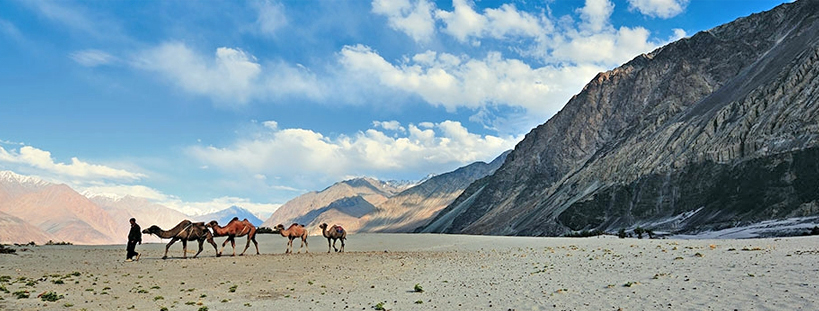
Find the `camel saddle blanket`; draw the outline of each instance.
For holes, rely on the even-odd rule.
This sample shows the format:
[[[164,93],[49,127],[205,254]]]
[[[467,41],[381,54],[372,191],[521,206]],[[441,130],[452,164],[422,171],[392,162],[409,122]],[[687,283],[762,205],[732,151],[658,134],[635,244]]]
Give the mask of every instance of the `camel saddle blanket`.
[[[339,225],[334,225],[334,227],[337,233],[341,233],[345,230]]]

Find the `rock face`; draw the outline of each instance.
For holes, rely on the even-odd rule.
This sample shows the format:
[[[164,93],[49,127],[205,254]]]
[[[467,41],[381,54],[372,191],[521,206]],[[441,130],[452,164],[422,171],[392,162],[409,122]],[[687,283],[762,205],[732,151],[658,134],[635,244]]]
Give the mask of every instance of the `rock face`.
[[[798,1],[726,24],[667,45],[647,55],[642,55],[614,70],[599,74],[556,115],[527,134],[496,173],[475,183],[426,226],[417,231],[477,234],[554,236],[576,230],[597,229],[608,231],[637,227],[688,233],[788,217],[819,215],[819,1]]]

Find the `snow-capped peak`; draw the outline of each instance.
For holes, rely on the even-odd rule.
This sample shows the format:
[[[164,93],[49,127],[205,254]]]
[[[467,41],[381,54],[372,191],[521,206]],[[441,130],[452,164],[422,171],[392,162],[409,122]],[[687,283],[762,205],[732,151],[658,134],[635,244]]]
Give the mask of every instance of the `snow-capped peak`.
[[[37,187],[41,187],[51,185],[51,183],[37,177],[20,175],[11,171],[0,171],[0,182],[6,182],[20,184],[26,186]]]

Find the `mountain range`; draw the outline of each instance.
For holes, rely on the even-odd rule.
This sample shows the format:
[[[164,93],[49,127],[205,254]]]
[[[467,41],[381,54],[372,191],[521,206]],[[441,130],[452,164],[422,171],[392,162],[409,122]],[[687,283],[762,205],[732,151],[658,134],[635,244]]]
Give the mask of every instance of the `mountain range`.
[[[429,223],[416,231],[473,234],[554,236],[585,230],[615,231],[640,227],[683,235],[748,225],[774,219],[819,216],[819,43],[819,1],[805,0],[778,6],[770,11],[754,14],[680,40],[643,55],[615,69],[597,75],[553,117],[527,134],[496,172],[472,185]]]
[[[216,213],[196,217],[187,215],[159,204],[153,203],[146,199],[130,196],[115,198],[104,196],[86,196],[77,192],[66,185],[47,182],[35,177],[21,175],[8,171],[0,171],[0,243],[24,243],[33,242],[43,244],[49,241],[58,242],[70,242],[76,244],[124,244],[130,227],[128,221],[132,216],[143,227],[155,224],[163,228],[173,227],[184,219],[195,219],[203,221],[218,219],[222,225],[235,216],[248,219],[258,224],[262,222],[247,210],[234,206]],[[160,239],[143,236],[145,242],[154,242]]]
[[[306,193],[285,203],[264,222],[263,226],[274,227],[278,224],[288,225],[292,223],[304,224],[311,234],[320,234],[318,227],[321,223],[340,224],[349,232],[411,232],[417,227],[423,225],[451,202],[474,181],[490,174],[502,164],[508,153],[504,153],[490,163],[478,162],[459,168],[454,171],[428,177],[416,184],[385,182],[370,178],[357,178],[336,183],[321,191]]]

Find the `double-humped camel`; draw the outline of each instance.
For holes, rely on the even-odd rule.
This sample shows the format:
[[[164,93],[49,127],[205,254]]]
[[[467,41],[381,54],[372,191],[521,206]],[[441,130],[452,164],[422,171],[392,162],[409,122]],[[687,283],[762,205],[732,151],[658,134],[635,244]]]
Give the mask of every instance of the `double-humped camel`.
[[[342,227],[338,225],[333,225],[328,232],[327,227],[329,226],[325,223],[323,223],[319,226],[322,230],[322,234],[328,241],[328,253],[330,253],[330,248],[334,249],[337,252],[344,252],[345,243],[346,237],[346,230]],[[339,250],[335,245],[337,240],[341,240],[341,247]],[[330,241],[332,240],[332,246]]]
[[[301,238],[302,243],[298,252],[300,253],[302,247],[306,247],[306,253],[308,253],[309,249],[307,241],[307,231],[302,224],[293,223],[286,231],[282,224],[278,224],[276,227],[282,236],[288,238],[287,249],[285,253],[292,253],[293,244],[293,240],[297,238]]]
[[[213,241],[213,236],[203,222],[198,222],[194,223],[188,220],[183,220],[178,225],[171,229],[166,231],[155,225],[153,225],[141,232],[144,234],[154,234],[161,238],[170,238],[171,240],[166,246],[162,259],[166,259],[169,247],[178,240],[182,240],[183,250],[183,258],[187,258],[187,241],[192,241],[197,240],[199,243],[199,247],[198,252],[192,257],[195,258],[202,252],[204,240],[207,240],[214,248],[217,252],[217,256],[220,256],[217,250],[217,244]]]
[[[251,241],[253,242],[256,248],[257,256],[259,252],[258,244],[255,238],[256,234],[256,227],[246,219],[241,221],[235,216],[226,226],[222,227],[219,226],[216,220],[209,222],[206,226],[212,229],[214,237],[227,236],[227,238],[223,243],[222,248],[218,253],[220,256],[224,250],[226,244],[230,242],[233,249],[233,256],[236,256],[235,251],[235,238],[247,235],[248,237],[246,246],[240,255],[241,257],[249,247]]]

